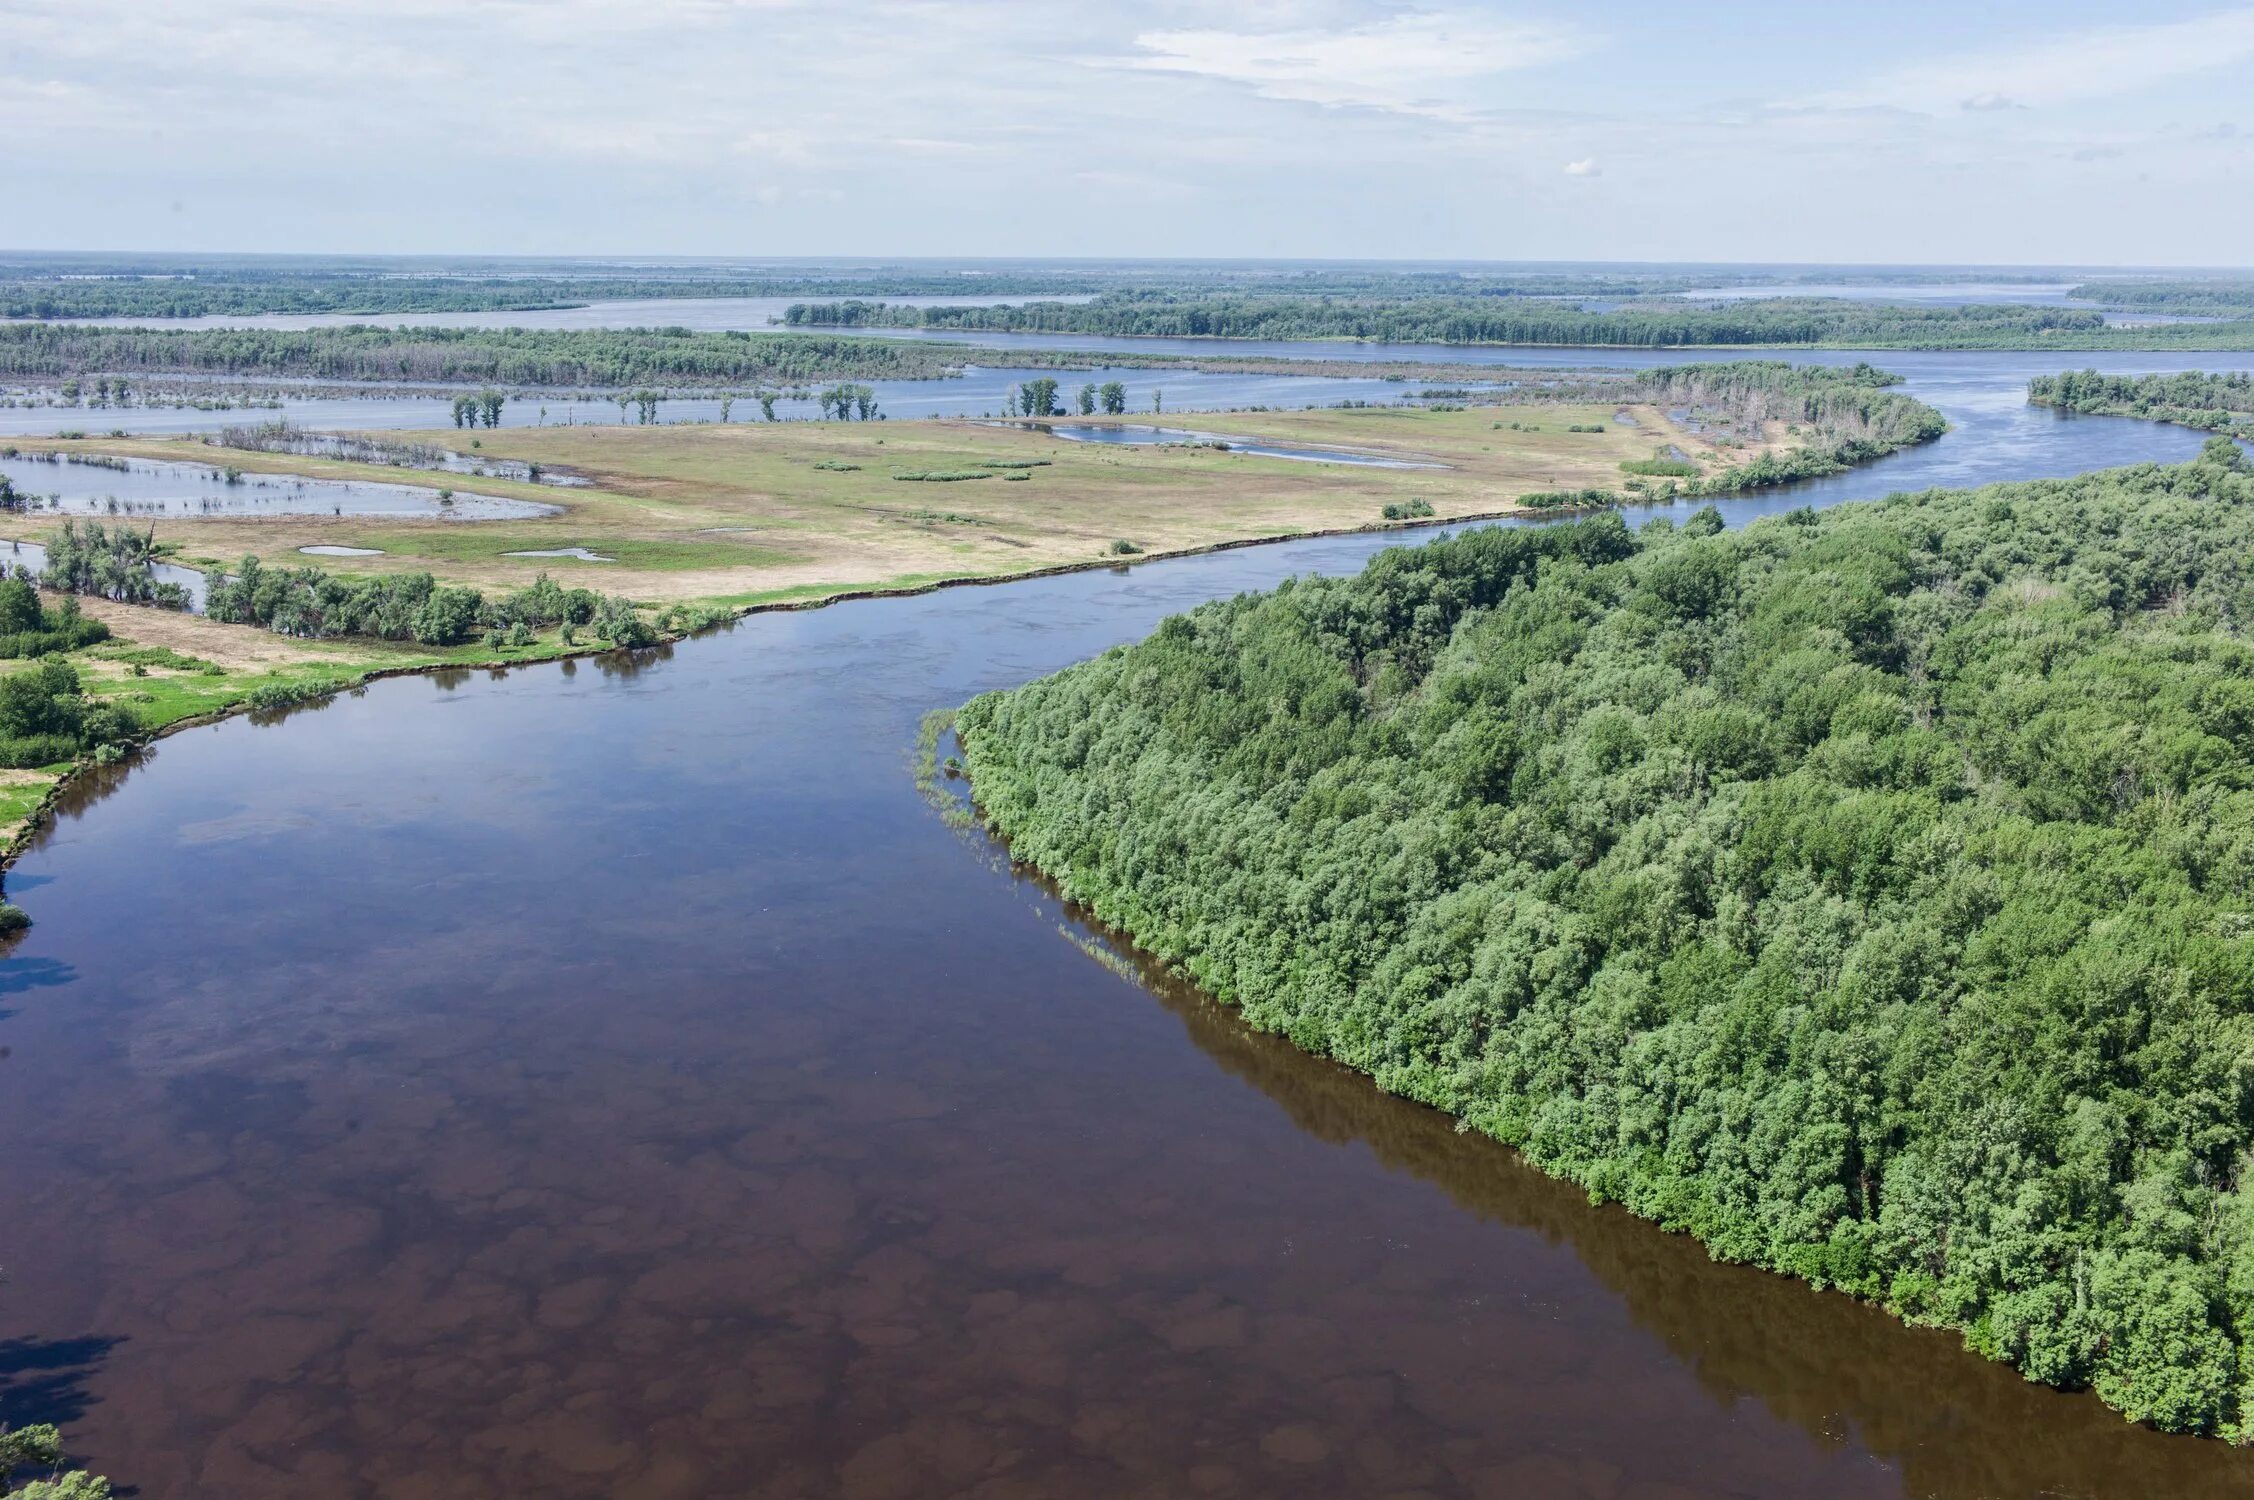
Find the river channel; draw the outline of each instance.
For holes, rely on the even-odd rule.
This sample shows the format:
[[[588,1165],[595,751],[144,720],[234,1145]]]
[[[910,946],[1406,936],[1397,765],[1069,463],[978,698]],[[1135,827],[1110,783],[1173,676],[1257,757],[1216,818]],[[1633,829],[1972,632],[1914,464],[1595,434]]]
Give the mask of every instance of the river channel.
[[[389,680],[315,710],[191,729],[81,788],[7,883],[38,923],[0,963],[0,1420],[63,1422],[74,1452],[143,1496],[1586,1496],[2225,1496],[2254,1490],[2254,1454],[2131,1428],[2089,1396],[2058,1394],[1843,1298],[1733,1266],[1574,1191],[1133,967],[980,836],[952,830],[914,789],[910,753],[920,715],[1145,635],[1167,613],[1290,575],[1352,570],[1399,535],[1327,539],[750,619],[714,636],[638,657]],[[2198,433],[2026,410],[2018,368],[1978,355],[1912,372],[1958,428],[1932,447],[1792,493],[1723,504],[1733,524],[1791,505],[2189,455]],[[2242,364],[2138,357],[2139,369]]]

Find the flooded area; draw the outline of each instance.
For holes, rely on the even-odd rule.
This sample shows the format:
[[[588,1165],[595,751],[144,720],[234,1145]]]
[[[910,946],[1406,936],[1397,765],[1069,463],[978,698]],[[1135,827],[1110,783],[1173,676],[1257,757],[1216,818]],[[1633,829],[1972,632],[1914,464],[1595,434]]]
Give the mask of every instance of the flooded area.
[[[331,544],[313,544],[298,547],[297,551],[305,555],[343,557],[383,556],[382,550],[378,549]]]
[[[1264,439],[1144,424],[1048,422],[1031,423],[1032,429],[1067,441],[1138,446],[1172,446],[1217,449],[1252,456],[1330,464],[1397,469],[1444,469],[1448,466],[1435,460],[1418,460],[1328,446],[1283,444]]]
[[[2224,1497],[2254,1491],[2254,1454],[2132,1428],[2090,1396],[2061,1394],[1838,1296],[1734,1266],[1528,1170],[1509,1152],[1266,1036],[1133,963],[979,835],[955,831],[916,793],[909,765],[921,715],[1137,639],[1174,611],[1298,574],[1344,572],[1425,531],[1322,539],[756,618],[666,652],[385,681],[307,711],[192,729],[81,786],[7,883],[38,924],[0,959],[0,1206],[8,1268],[0,1420],[65,1422],[74,1452],[144,1497],[1016,1496],[1849,1497]],[[2026,409],[2019,374],[1921,374],[1958,429],[1934,446],[1799,490],[1722,504],[1729,521],[1921,483],[1967,483],[2190,455],[2198,432]]]
[[[229,426],[220,433],[222,446],[250,451],[288,454],[476,477],[576,488],[588,487],[589,478],[564,468],[458,451],[378,436],[310,431],[287,422],[274,422],[252,427]]]
[[[1045,375],[1070,389],[1080,382],[1117,380],[1127,387],[1129,409],[1135,412],[1205,410],[1318,406],[1350,401],[1391,404],[1419,388],[1410,382],[1358,376],[1308,376],[1099,367],[1082,370],[971,366],[958,376],[935,379],[869,381],[881,409],[888,418],[1000,416],[1012,388]],[[22,401],[0,407],[0,438],[76,432],[98,436],[115,431],[133,435],[210,433],[247,419],[285,420],[301,428],[351,432],[410,431],[452,434],[451,396],[434,392],[354,395],[292,394],[284,388],[275,405],[239,410],[188,405],[134,404],[97,408]],[[629,418],[613,398],[600,394],[532,391],[516,394],[500,414],[500,426],[620,425]],[[661,423],[723,421],[722,393],[667,395],[657,410]],[[793,387],[774,402],[778,420],[814,420],[822,415],[816,388]],[[766,421],[756,400],[738,393],[725,411],[725,419],[750,426]],[[261,402],[273,384],[259,385]]]
[[[190,612],[202,612],[207,594],[208,578],[201,570],[169,562],[155,561],[150,563],[150,574],[157,583],[174,585],[182,590]],[[47,562],[47,548],[39,542],[0,539],[0,568],[12,573],[19,568],[36,575],[44,572]]]
[[[112,457],[89,452],[0,458],[0,474],[11,481],[29,513],[130,518],[168,518],[335,515],[436,518],[470,521],[529,518],[560,513],[560,506],[413,485],[264,474],[207,463]]]

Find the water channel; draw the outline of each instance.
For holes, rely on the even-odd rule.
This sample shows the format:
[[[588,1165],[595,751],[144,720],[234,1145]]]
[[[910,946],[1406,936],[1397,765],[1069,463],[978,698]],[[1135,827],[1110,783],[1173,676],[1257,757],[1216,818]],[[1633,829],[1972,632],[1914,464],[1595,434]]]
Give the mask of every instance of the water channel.
[[[320,708],[193,729],[82,786],[7,883],[38,923],[0,962],[1,1420],[64,1422],[75,1452],[145,1496],[937,1496],[2222,1496],[2254,1489],[2254,1454],[2133,1429],[2090,1397],[2056,1393],[1843,1298],[1735,1267],[1527,1170],[1511,1156],[1134,968],[981,837],[951,830],[913,788],[909,750],[921,714],[1137,638],[1175,610],[1294,574],[1351,570],[1401,535],[1299,541],[1167,562],[762,616],[662,653],[384,681]],[[1958,424],[1940,444],[1796,491],[1723,504],[1733,524],[1792,505],[2189,455],[2196,432],[2026,409],[2022,368],[1992,356],[1924,357],[1915,386]]]

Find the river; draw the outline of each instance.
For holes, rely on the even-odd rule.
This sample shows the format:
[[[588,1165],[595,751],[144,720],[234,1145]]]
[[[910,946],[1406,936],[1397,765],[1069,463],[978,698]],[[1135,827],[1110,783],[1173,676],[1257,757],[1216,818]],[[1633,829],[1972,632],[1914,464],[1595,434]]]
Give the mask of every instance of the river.
[[[73,1450],[144,1496],[1298,1495],[1569,1496],[2224,1496],[2254,1488],[2254,1454],[2133,1429],[2090,1397],[2046,1392],[1938,1334],[1704,1253],[1524,1168],[1509,1153],[1239,1025],[1192,994],[1128,974],[1095,934],[979,836],[952,831],[911,785],[910,745],[923,712],[1084,659],[1203,599],[1360,564],[1400,534],[1298,541],[1140,566],[762,616],[644,657],[389,680],[315,710],[195,728],[84,785],[7,883],[38,924],[0,963],[1,1417],[64,1422]],[[1932,447],[1786,494],[1724,504],[1733,523],[1788,505],[2192,453],[2198,433],[2024,409],[2017,371],[1957,361],[1916,372],[1959,429]]]

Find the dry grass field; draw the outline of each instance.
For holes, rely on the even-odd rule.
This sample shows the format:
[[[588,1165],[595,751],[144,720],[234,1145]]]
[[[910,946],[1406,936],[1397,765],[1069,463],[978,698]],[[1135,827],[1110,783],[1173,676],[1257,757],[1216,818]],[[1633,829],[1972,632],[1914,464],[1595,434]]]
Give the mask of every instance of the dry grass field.
[[[1747,460],[1756,449],[1716,450],[1654,408],[1605,406],[1479,407],[1447,412],[1397,407],[1221,414],[1163,420],[1226,436],[1341,447],[1441,466],[1397,469],[1300,461],[1206,448],[1075,443],[1024,427],[943,420],[860,423],[700,424],[506,428],[474,434],[478,455],[573,469],[593,481],[585,489],[443,476],[320,459],[238,452],[175,438],[25,441],[23,447],[231,463],[249,471],[454,485],[463,492],[535,499],[564,507],[555,517],[502,521],[329,517],[157,519],[154,529],[183,562],[211,567],[256,552],[269,562],[356,571],[427,569],[447,579],[507,590],[541,573],[645,601],[706,600],[739,605],[1096,562],[1122,539],[1149,554],[1377,524],[1386,504],[1423,500],[1438,519],[1504,513],[1529,491],[1621,487],[1621,462],[1673,445],[1710,470]],[[0,517],[0,536],[35,538],[55,524],[50,515]],[[381,549],[366,558],[302,557],[297,549],[316,543]],[[582,546],[612,561],[511,557],[508,553]],[[462,451],[469,433],[382,434]],[[938,471],[990,475],[954,482],[903,480],[894,475]]]

